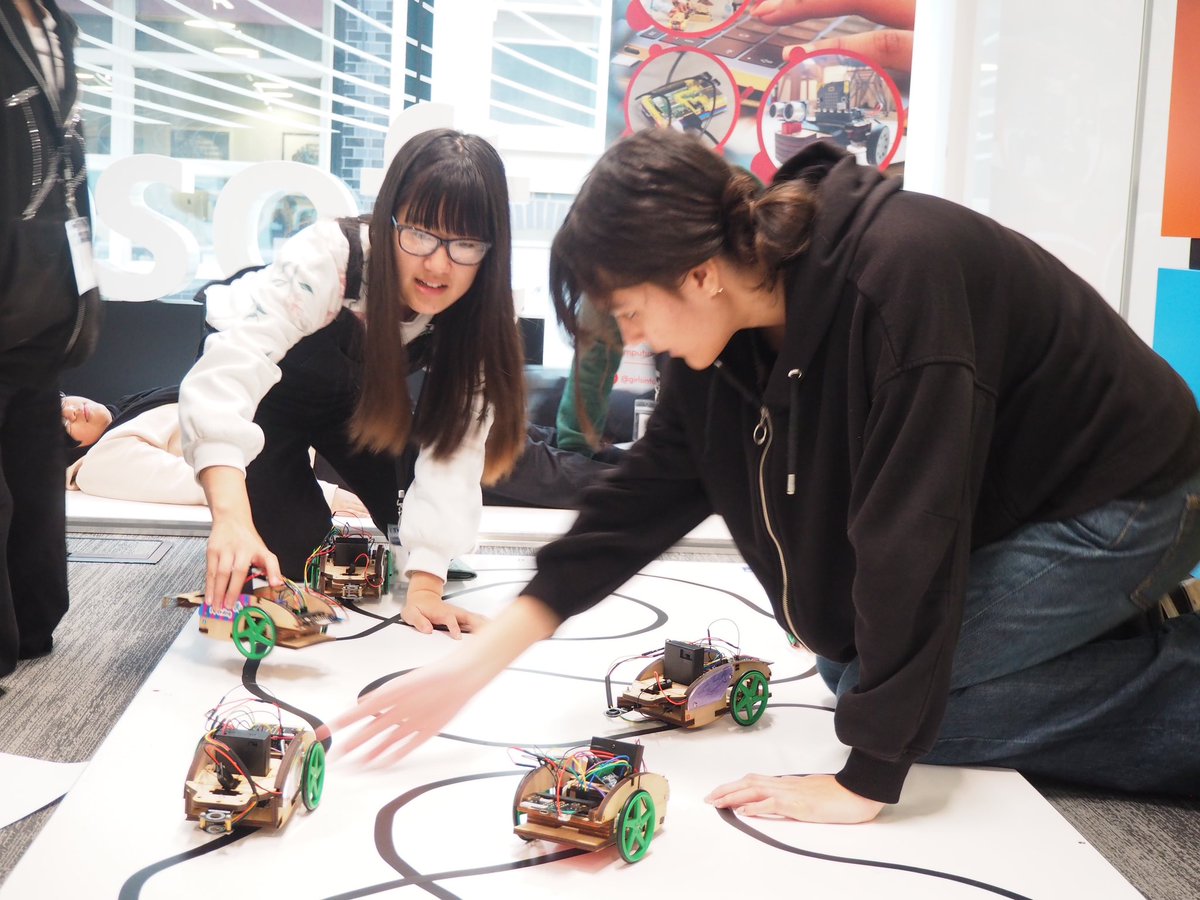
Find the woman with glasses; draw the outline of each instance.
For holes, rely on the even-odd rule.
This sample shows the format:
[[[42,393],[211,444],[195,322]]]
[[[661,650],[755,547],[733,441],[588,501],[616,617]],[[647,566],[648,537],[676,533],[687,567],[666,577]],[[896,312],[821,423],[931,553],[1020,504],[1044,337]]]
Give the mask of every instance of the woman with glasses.
[[[389,167],[371,217],[317,222],[285,242],[271,265],[205,289],[209,325],[217,329],[181,385],[180,406],[184,457],[193,465],[212,512],[205,591],[223,605],[234,602],[250,566],[260,568],[273,583],[302,574],[304,562],[330,528],[330,517],[307,454],[313,446],[365,505],[381,531],[398,522],[409,581],[404,620],[425,633],[442,624],[454,637],[478,623],[474,615],[444,602],[442,592],[450,558],[473,548],[481,509],[481,489],[510,471],[525,442],[523,352],[512,299],[509,206],[503,162],[482,138],[444,129],[422,133],[405,143]],[[424,371],[418,403],[413,402],[414,377]]]

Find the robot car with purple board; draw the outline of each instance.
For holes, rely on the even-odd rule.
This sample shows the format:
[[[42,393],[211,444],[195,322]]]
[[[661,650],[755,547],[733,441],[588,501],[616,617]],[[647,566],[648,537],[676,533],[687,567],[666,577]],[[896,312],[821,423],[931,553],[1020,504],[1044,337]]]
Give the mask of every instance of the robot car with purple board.
[[[207,602],[203,593],[187,593],[164,598],[162,606],[199,607],[199,628],[202,634],[217,639],[232,640],[240,653],[248,659],[256,660],[264,658],[276,645],[291,648],[300,648],[335,639],[326,632],[329,625],[344,621],[346,617],[343,607],[330,597],[308,587],[287,581],[278,589],[272,588],[265,578],[253,573],[245,583],[241,593],[232,607],[214,607]]]
[[[765,711],[769,698],[770,663],[761,659],[742,654],[734,647],[716,639],[707,638],[697,643],[666,640],[663,650],[621,660],[614,664],[605,678],[609,715],[616,717],[632,711],[682,727],[691,728],[706,725],[727,712],[738,725],[749,726],[757,722]],[[611,676],[617,667],[632,660],[646,658],[652,659],[613,705],[611,691]]]

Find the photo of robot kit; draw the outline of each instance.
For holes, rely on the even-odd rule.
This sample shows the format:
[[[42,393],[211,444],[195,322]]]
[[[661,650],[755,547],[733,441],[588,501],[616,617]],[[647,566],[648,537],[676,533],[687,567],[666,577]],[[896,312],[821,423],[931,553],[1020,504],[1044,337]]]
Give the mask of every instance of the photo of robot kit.
[[[632,0],[627,4],[615,3],[610,79],[614,107],[610,109],[607,138],[610,143],[625,134],[648,127],[673,128],[705,138],[726,158],[768,182],[782,163],[813,141],[830,140],[853,154],[861,165],[886,169],[891,175],[902,175],[906,151],[908,64],[893,58],[887,68],[861,48],[884,26],[856,14],[802,19],[780,24],[756,14],[754,4],[732,4],[712,11],[676,0]],[[622,104],[618,114],[614,102],[619,95]]]
[[[639,69],[629,86],[626,110],[628,131],[636,131],[651,127],[672,128],[702,137],[718,147],[725,142],[737,121],[739,104],[732,75],[721,61],[703,54],[681,50],[662,53]]]
[[[698,33],[720,28],[739,13],[743,5],[742,0],[645,0],[644,6],[651,19],[659,26],[680,33]]]
[[[768,90],[760,121],[760,137],[763,149],[778,167],[810,143],[821,140],[832,141],[855,155],[860,164],[886,169],[897,149],[896,136],[902,133],[904,112],[898,92],[886,73],[864,60],[840,54],[821,54],[805,58],[782,71]]]

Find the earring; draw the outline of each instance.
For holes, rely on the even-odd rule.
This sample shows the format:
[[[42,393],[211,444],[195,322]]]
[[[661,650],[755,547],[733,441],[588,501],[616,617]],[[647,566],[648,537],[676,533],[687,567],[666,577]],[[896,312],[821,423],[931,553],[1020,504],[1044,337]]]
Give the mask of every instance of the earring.
[[[725,288],[719,287],[712,292],[710,296],[715,297],[723,293]]]

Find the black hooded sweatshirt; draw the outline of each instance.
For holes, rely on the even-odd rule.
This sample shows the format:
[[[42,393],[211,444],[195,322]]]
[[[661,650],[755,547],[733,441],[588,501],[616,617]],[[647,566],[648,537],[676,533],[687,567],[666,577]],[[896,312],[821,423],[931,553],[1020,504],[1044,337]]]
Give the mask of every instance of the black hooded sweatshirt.
[[[777,356],[754,330],[736,333],[713,366],[698,372],[672,359],[649,430],[611,478],[587,492],[572,531],[538,553],[538,573],[526,590],[565,618],[597,603],[712,513],[722,515],[742,556],[765,588],[779,623],[814,652],[838,663],[860,658],[861,682],[836,705],[838,739],[852,748],[837,781],[855,793],[883,802],[897,802],[907,771],[935,743],[946,704],[972,549],[1003,539],[1021,524],[1067,518],[1119,498],[1157,496],[1200,468],[1200,414],[1190,390],[1086,282],[1029,239],[957,204],[911,191],[824,142],[792,158],[775,178],[810,181],[818,203],[810,248],[786,270],[786,335]]]

